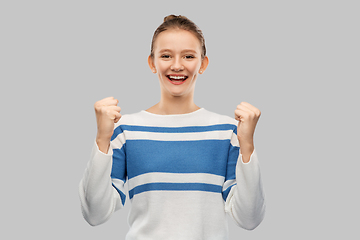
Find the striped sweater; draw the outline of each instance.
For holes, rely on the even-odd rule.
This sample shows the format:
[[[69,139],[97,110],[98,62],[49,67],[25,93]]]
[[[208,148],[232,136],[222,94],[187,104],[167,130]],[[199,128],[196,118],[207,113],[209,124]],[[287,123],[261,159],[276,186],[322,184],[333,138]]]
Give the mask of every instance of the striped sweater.
[[[195,239],[228,239],[228,230],[226,214],[230,215],[239,226],[246,229],[254,229],[263,219],[265,207],[258,160],[255,150],[248,163],[243,163],[236,134],[238,121],[229,117],[213,113],[202,108],[189,114],[169,115],[158,115],[144,111],[134,114],[124,115],[115,126],[108,154],[101,153],[95,143],[89,163],[79,186],[80,200],[84,218],[92,225],[97,225],[107,221],[113,212],[123,207],[126,199],[125,182],[128,186],[128,195],[131,202],[131,209],[128,220],[130,228],[125,239],[130,240],[154,239],[158,240]]]

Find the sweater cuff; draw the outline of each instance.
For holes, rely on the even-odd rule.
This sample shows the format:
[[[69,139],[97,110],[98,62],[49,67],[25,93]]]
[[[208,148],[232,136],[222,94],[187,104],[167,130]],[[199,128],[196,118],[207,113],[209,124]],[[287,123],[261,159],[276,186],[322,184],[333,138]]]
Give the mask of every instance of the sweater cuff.
[[[254,150],[252,154],[251,154],[249,162],[245,163],[244,162],[242,156],[241,152],[240,154],[239,152],[239,159],[242,161],[240,161],[243,165],[247,165],[251,164],[251,162],[257,161],[257,155],[255,149]]]
[[[95,152],[94,154],[100,155],[108,157],[113,155],[113,151],[111,147],[111,145],[110,145],[107,153],[105,153],[99,150],[99,148],[96,142],[95,140],[93,149]]]

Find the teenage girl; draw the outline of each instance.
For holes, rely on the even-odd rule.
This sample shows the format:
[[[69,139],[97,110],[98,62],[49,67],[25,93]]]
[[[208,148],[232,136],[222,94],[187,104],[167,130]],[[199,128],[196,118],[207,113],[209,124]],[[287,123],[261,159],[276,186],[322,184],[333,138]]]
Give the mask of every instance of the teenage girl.
[[[152,40],[151,53],[147,60],[151,71],[158,76],[161,90],[161,98],[160,102],[146,110],[133,114],[121,115],[118,100],[111,97],[100,100],[94,104],[97,122],[97,134],[91,157],[79,188],[82,211],[87,222],[92,225],[98,225],[108,220],[113,212],[123,207],[126,197],[124,185],[127,181],[131,208],[128,220],[130,228],[125,239],[187,239],[228,239],[228,230],[226,214],[229,214],[240,227],[251,230],[258,226],[264,217],[265,205],[258,162],[253,139],[255,128],[261,113],[257,108],[246,102],[239,104],[235,111],[235,119],[208,111],[194,104],[194,90],[197,77],[206,70],[209,60],[206,54],[205,42],[202,32],[194,23],[184,16],[168,15],[156,30]]]

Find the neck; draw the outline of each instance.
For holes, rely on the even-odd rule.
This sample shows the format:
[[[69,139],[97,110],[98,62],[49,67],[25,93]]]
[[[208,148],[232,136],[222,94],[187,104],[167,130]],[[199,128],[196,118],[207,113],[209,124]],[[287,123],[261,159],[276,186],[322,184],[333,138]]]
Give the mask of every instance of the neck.
[[[170,96],[168,97],[162,96],[160,102],[155,105],[147,110],[147,111],[152,113],[164,115],[177,114],[184,114],[193,112],[201,108],[194,103],[193,98],[193,96],[183,97],[178,97]]]

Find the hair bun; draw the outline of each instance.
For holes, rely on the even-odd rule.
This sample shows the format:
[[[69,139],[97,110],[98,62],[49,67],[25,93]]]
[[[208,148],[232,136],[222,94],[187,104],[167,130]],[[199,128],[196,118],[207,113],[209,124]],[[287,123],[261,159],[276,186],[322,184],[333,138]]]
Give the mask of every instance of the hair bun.
[[[164,21],[155,31],[152,39],[150,56],[154,59],[154,44],[159,34],[170,29],[178,29],[188,31],[194,34],[200,42],[201,46],[201,55],[202,59],[204,59],[206,55],[206,53],[205,40],[202,32],[198,27],[196,24],[186,17],[181,15],[176,15],[172,14],[165,17],[164,16]]]
[[[174,19],[188,19],[184,16],[178,15],[179,16],[172,14],[170,15],[169,15],[165,17],[164,18],[164,22]]]

